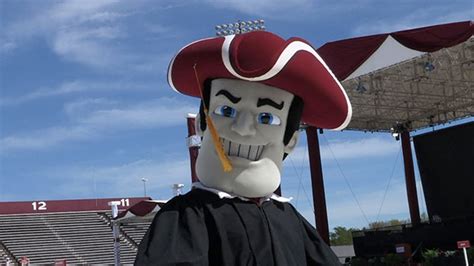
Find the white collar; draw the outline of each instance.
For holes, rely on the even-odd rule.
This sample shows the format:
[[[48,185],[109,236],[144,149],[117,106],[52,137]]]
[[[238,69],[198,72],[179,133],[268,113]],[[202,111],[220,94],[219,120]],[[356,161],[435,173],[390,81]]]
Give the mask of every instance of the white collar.
[[[238,198],[244,201],[249,201],[250,199],[233,194],[230,194],[226,192],[213,188],[208,187],[203,184],[200,182],[196,182],[192,183],[192,188],[196,188],[208,191],[213,193],[219,196],[220,199],[227,198]],[[271,200],[275,200],[284,203],[289,202],[293,199],[291,198],[293,197],[287,198],[274,194],[260,198],[260,203]]]

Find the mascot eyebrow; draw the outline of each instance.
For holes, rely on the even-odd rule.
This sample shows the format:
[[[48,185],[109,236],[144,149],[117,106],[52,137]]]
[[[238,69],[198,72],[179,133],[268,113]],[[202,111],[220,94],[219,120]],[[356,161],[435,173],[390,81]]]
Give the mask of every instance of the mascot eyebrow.
[[[236,97],[231,94],[231,93],[226,90],[222,90],[224,89],[220,90],[214,95],[216,96],[223,95],[227,98],[233,103],[235,104],[239,102],[241,99],[240,97]]]
[[[264,105],[268,105],[273,107],[279,110],[283,110],[282,109],[284,105],[284,101],[283,101],[279,104],[278,104],[272,100],[268,98],[259,98],[257,103],[257,107],[263,106]]]

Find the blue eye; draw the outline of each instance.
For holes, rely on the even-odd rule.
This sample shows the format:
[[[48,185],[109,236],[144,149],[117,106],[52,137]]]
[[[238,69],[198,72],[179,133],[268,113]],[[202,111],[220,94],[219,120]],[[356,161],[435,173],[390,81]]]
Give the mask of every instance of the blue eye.
[[[267,113],[263,112],[265,113],[260,113],[257,118],[258,123],[262,124],[275,125],[280,125],[281,121],[280,118],[276,115],[271,114],[273,113]]]
[[[220,115],[225,117],[234,118],[236,115],[236,111],[234,108],[224,105],[220,105],[222,106],[218,106],[214,111],[215,114]]]

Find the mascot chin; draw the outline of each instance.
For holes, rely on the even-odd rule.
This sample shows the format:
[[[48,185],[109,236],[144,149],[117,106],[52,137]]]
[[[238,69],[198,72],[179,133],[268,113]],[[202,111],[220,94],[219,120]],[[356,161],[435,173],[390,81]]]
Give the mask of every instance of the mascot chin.
[[[171,62],[168,74],[168,82],[173,89],[184,94],[201,98],[201,105],[196,127],[203,139],[196,165],[196,171],[199,178],[189,193],[173,198],[158,213],[140,244],[136,260],[136,265],[316,265],[340,265],[338,259],[327,245],[321,239],[313,226],[308,223],[284,197],[274,194],[280,185],[283,159],[296,147],[300,122],[316,127],[339,130],[347,126],[351,117],[351,106],[343,88],[313,48],[304,40],[299,38],[283,39],[273,33],[258,31],[243,34],[200,40],[182,48]]]

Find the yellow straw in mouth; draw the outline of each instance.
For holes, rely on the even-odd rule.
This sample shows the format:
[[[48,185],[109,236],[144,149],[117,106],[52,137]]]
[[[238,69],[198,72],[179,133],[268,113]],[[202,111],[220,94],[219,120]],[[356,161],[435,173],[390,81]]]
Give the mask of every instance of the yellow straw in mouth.
[[[211,136],[215,148],[222,166],[224,172],[228,172],[232,171],[233,168],[231,163],[225,152],[221,142],[220,142],[218,133],[212,120],[208,112],[208,110],[204,100],[203,93],[201,88],[201,84],[197,73],[196,64],[194,64],[193,69],[194,67],[194,71],[200,94],[203,103],[203,107],[206,118],[207,125],[210,131]]]

